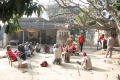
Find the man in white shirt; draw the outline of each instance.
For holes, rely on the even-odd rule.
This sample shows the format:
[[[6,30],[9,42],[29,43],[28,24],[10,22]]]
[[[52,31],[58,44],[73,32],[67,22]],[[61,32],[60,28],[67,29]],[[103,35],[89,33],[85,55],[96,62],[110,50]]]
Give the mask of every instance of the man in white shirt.
[[[112,56],[112,52],[114,45],[115,41],[113,37],[112,38],[112,34],[108,39],[107,42],[107,46],[106,57],[105,55],[106,59],[109,53],[110,54],[109,57],[110,59]]]
[[[55,44],[53,50],[54,55],[54,59],[53,64],[56,64],[54,63],[58,64],[62,64],[62,62],[61,58],[62,52],[58,45],[59,44]]]
[[[31,57],[31,53],[30,49],[28,45],[30,43],[26,42],[24,46],[25,50],[25,52],[26,56],[27,56]]]

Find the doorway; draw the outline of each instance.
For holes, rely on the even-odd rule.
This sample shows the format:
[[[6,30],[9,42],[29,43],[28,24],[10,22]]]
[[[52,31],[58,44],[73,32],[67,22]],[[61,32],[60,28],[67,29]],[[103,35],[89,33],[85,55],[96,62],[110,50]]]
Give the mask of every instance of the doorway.
[[[45,30],[41,30],[41,44],[46,44],[46,31]]]

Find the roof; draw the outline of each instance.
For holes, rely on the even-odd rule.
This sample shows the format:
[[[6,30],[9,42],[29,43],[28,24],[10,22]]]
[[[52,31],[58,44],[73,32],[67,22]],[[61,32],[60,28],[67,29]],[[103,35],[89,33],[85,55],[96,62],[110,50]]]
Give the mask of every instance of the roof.
[[[65,19],[63,18],[55,18],[49,21],[46,20],[42,18],[23,18],[19,19],[19,22],[22,29],[32,28],[41,29],[68,29],[68,27]]]

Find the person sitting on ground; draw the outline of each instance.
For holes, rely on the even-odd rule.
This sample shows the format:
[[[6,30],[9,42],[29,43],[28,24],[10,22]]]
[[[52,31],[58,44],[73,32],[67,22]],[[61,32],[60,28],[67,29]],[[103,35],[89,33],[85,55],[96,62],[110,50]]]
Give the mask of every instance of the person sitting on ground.
[[[32,42],[30,42],[28,46],[31,52],[31,55],[35,55],[33,54],[35,50],[34,48],[33,50],[32,43]]]
[[[23,44],[19,44],[18,46],[18,50],[20,54],[18,55],[24,58],[23,60],[26,60],[26,56],[25,51]]]
[[[38,42],[35,47],[35,51],[38,52],[40,52],[41,48],[40,44]]]
[[[9,56],[12,61],[17,61],[17,56],[19,56],[19,52],[17,50],[13,51],[10,45],[8,45],[6,46],[7,52]],[[22,56],[19,57],[24,60],[24,57]]]
[[[24,46],[26,55],[27,56],[31,57],[31,53],[30,49],[28,45],[28,42],[26,42]]]
[[[66,47],[71,56],[75,53],[76,49],[75,45],[74,44],[70,44],[72,45],[69,45]]]
[[[66,47],[64,43],[63,43],[61,47],[62,52],[66,51],[65,50],[65,46]]]
[[[72,45],[74,40],[72,39],[74,38],[71,37],[67,38],[66,43],[68,45]]]
[[[83,69],[90,70],[92,69],[92,66],[90,57],[87,56],[86,52],[84,52],[82,53],[83,57],[81,61],[77,61],[78,65],[79,63]]]
[[[72,44],[69,49],[73,54],[75,54],[76,50],[75,44]]]
[[[50,52],[50,48],[46,43],[44,46],[44,52],[46,53]]]
[[[64,54],[63,58],[65,63],[69,63],[70,61],[70,52],[69,54],[68,49],[65,49],[64,53],[63,51],[62,54],[63,56]]]
[[[53,52],[54,56],[53,64],[57,63],[55,64],[60,64],[61,66],[62,62],[62,59],[61,58],[62,52],[58,45],[59,44],[54,44]]]

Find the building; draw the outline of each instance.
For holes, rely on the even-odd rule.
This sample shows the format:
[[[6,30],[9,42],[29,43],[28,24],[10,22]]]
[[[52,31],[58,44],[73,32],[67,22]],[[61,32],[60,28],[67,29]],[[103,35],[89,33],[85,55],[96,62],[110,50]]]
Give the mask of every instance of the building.
[[[55,18],[49,21],[45,20],[42,18],[21,18],[20,20],[19,18],[20,27],[21,25],[21,30],[20,30],[15,33],[13,33],[9,35],[10,34],[5,34],[5,32],[3,36],[4,46],[8,44],[18,44],[28,42],[33,42],[33,44],[38,43],[36,42],[43,44],[54,44],[56,43],[61,44],[66,42],[66,40],[69,36],[70,35],[69,26],[66,22],[66,19],[64,18]]]

